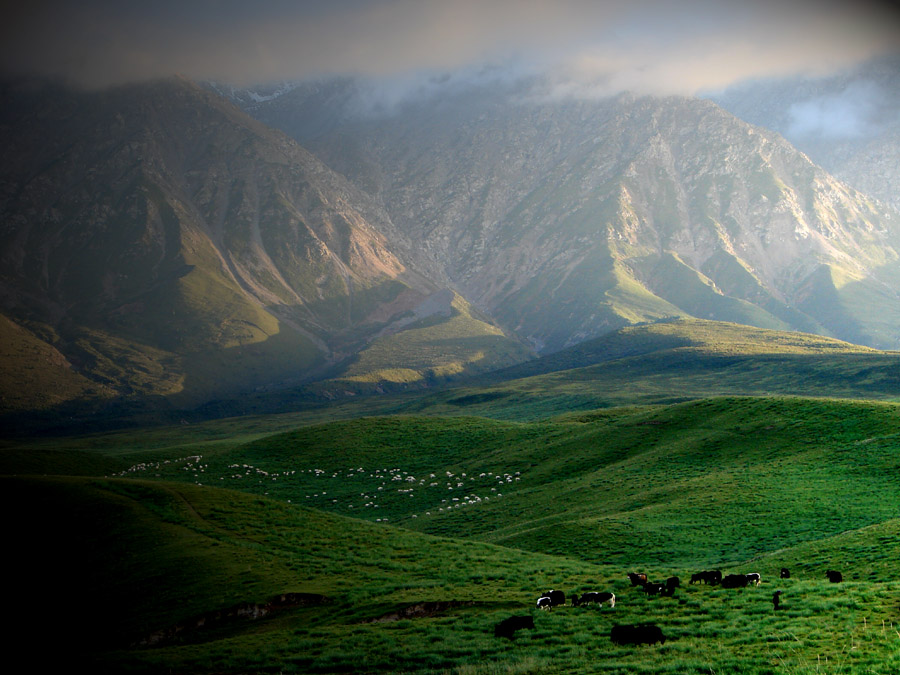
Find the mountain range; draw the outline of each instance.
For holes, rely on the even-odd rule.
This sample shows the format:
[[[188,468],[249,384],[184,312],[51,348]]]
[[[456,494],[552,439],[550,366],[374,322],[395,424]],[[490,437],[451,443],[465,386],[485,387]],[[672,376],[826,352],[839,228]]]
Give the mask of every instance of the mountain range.
[[[708,99],[622,95],[592,101],[553,97],[535,83],[465,85],[436,83],[426,94],[374,106],[357,80],[345,79],[287,87],[267,96],[172,80],[85,93],[43,83],[11,82],[0,88],[0,132],[5,154],[0,169],[0,328],[3,332],[2,411],[51,410],[88,399],[104,406],[186,408],[244,394],[297,387],[320,398],[423,386],[509,366],[636,323],[692,317],[821,334],[881,349],[896,349],[900,332],[900,215],[886,203],[835,179],[777,133],[741,120]]]
[[[484,86],[413,99],[387,112],[352,115],[353,93],[321,95],[318,87],[296,88],[272,100],[247,106],[255,116],[292,134],[383,204],[395,225],[421,243],[416,265],[459,289],[463,295],[543,352],[553,351],[630,323],[684,315],[820,333],[880,348],[896,347],[897,213],[831,177],[777,134],[742,122],[713,103],[698,99],[621,96],[594,101],[544,99],[514,87]],[[326,118],[345,120],[336,127],[305,138],[303,130]],[[314,108],[316,100],[344,106],[327,114]]]

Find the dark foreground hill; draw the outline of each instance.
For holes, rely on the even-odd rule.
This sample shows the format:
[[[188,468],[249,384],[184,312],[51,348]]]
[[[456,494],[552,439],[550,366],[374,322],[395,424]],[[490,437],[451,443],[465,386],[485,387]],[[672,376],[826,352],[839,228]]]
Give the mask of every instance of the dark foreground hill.
[[[23,609],[10,648],[38,668],[62,663],[84,665],[96,672],[436,672],[777,673],[812,672],[826,662],[833,672],[892,672],[899,667],[900,522],[894,507],[900,497],[896,456],[898,413],[895,405],[784,399],[719,399],[667,407],[602,412],[537,424],[408,418],[370,419],[303,429],[253,440],[178,444],[151,450],[140,437],[106,444],[106,462],[131,469],[114,478],[3,477],[3,511],[12,514],[14,605]],[[614,591],[616,608],[560,607],[546,613],[533,608],[537,594],[550,589]],[[727,572],[760,572],[763,585],[734,591],[687,583],[692,572],[715,567]],[[656,646],[615,645],[608,639],[613,624],[659,624],[668,641]],[[645,571],[653,580],[678,575],[683,583],[671,597],[650,597],[625,579],[630,571]],[[521,630],[512,640],[494,637],[494,624],[514,614],[532,616],[536,628]],[[272,607],[253,618],[235,615],[240,608]],[[840,585],[824,579],[828,568],[843,572]],[[782,609],[773,611],[771,596],[781,589]],[[791,569],[791,579],[777,578],[782,566]],[[415,531],[452,533],[451,540]]]

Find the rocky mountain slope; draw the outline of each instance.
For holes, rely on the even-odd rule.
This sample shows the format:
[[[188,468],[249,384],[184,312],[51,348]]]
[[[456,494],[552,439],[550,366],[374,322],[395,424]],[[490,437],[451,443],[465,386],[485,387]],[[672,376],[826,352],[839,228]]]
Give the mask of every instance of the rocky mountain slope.
[[[157,398],[180,406],[247,391],[286,386],[317,377],[377,340],[425,319],[440,323],[452,316],[447,291],[410,268],[393,248],[404,240],[374,201],[289,138],[249,118],[230,103],[188,81],[177,79],[86,94],[35,83],[6,84],[0,91],[0,142],[4,154],[0,169],[0,303],[4,329],[15,341],[4,341],[2,409],[44,407],[87,396]],[[506,364],[528,357],[526,349],[506,346],[497,365],[481,344],[469,353],[459,348],[460,370]],[[506,340],[486,317],[468,317],[466,332]]]
[[[900,265],[900,215],[833,178],[775,133],[744,123],[713,103],[699,99],[620,96],[595,101],[546,97],[530,85],[439,87],[389,107],[368,106],[357,82],[346,80],[297,87],[269,100],[248,100],[245,107],[253,115],[288,132],[379,200],[397,228],[419,245],[417,264],[542,350],[552,351],[631,323],[683,315],[819,333],[884,349],[900,346]]]

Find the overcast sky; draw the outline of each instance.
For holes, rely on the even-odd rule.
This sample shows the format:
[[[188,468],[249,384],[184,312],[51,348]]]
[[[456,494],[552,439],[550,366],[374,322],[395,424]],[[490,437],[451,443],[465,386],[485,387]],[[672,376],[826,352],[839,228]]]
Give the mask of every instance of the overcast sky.
[[[548,69],[578,86],[669,93],[688,93],[717,88],[751,77],[796,74],[824,74],[900,48],[900,24],[894,2],[813,0],[332,0],[328,2],[272,0],[33,0],[5,8],[0,27],[0,62],[6,73],[52,74],[92,87],[177,74],[200,80],[211,79],[241,85],[336,74],[396,75],[470,68],[486,63],[517,69]]]

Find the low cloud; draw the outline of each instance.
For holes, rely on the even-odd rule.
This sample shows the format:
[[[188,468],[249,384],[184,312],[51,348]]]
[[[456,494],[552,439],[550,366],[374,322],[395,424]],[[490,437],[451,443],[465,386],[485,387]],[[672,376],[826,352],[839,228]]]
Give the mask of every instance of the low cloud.
[[[649,0],[333,0],[329,3],[275,0],[250,3],[239,0],[159,0],[151,4],[106,0],[36,0],[9,10],[0,30],[0,57],[5,72],[55,75],[90,87],[178,74],[198,79],[214,79],[238,85],[333,75],[400,77],[422,71],[471,69],[486,63],[548,70],[568,92],[594,96],[621,89],[685,93],[726,86],[740,79],[801,72],[811,74],[851,65],[899,47],[897,18],[889,3],[798,0],[792,2],[695,0],[685,3]]]
[[[792,105],[789,110],[789,122],[787,133],[790,137],[814,137],[826,139],[841,140],[861,138],[874,135],[880,130],[886,117],[891,114],[896,115],[895,101],[892,102],[887,93],[874,82],[862,81],[852,83],[839,93],[816,97]]]

